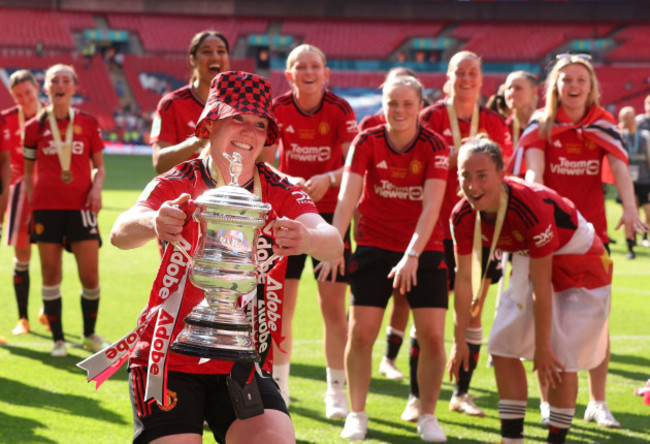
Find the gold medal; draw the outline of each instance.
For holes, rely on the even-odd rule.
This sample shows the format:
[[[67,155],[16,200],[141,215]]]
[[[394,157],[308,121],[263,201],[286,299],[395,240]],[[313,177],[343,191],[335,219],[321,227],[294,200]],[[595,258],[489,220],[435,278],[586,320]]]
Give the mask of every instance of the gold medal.
[[[68,184],[72,182],[73,178],[73,176],[70,170],[62,170],[61,177],[61,181],[64,183]]]

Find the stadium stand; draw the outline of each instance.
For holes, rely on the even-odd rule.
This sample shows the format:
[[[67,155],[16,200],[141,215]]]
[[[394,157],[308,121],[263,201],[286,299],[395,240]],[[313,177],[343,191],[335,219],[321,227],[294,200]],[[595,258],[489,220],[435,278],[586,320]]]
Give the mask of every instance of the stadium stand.
[[[87,28],[93,28],[94,24],[91,13],[82,12],[69,12],[45,10],[37,10],[6,8],[0,8],[0,40],[3,48],[27,48],[36,48],[37,45],[42,44],[46,50],[52,49],[74,51],[76,47],[72,31]]]
[[[286,19],[282,27],[282,33],[286,35],[292,35],[321,48],[328,58],[361,59],[386,59],[406,41],[416,37],[435,37],[444,27],[443,23],[428,22],[380,21],[345,20],[306,20]]]
[[[126,30],[138,34],[146,51],[151,53],[164,54],[186,54],[190,40],[199,31],[205,29],[216,29],[225,35],[233,49],[239,37],[255,34],[265,33],[268,25],[268,19],[254,18],[185,16],[180,17],[174,16],[150,16],[139,14],[107,14],[108,21],[112,29]]]
[[[497,24],[476,23],[472,24],[461,24],[449,35],[453,38],[466,42],[462,49],[469,50],[481,55],[485,61],[520,62],[532,62],[541,60],[549,53],[563,46],[572,39],[579,38],[591,38],[602,37],[615,30],[615,25],[610,24],[582,25],[578,24],[550,23],[537,24],[529,23],[501,23]]]
[[[274,37],[281,36],[293,45],[306,42],[320,47],[332,63],[330,86],[337,89],[360,88],[377,90],[388,67],[401,63],[415,69],[427,89],[440,90],[445,80],[446,62],[453,52],[464,49],[476,52],[490,68],[484,75],[483,98],[489,97],[504,80],[507,73],[523,64],[538,66],[542,74],[555,53],[585,47],[599,39],[605,39],[612,44],[596,51],[594,60],[601,84],[601,102],[613,110],[624,105],[631,105],[640,110],[644,96],[650,93],[650,47],[647,43],[650,24],[600,20],[594,23],[563,21],[517,22],[513,20],[483,21],[476,17],[466,22],[448,16],[437,19],[371,19],[315,16],[304,18],[288,15],[270,15],[266,17],[165,14],[163,10],[156,13],[109,12],[102,11],[88,12],[0,7],[0,71],[4,80],[14,69],[25,68],[41,72],[54,63],[70,63],[77,69],[80,79],[79,106],[95,115],[103,128],[110,130],[115,127],[113,116],[131,100],[130,111],[152,113],[163,93],[187,83],[188,70],[186,54],[191,37],[201,29],[217,29],[225,34],[231,44],[231,68],[254,72],[257,64],[253,56],[258,49],[248,38],[267,35],[273,59],[268,73],[276,96],[289,88],[284,75],[283,60],[289,47],[274,47]],[[123,55],[123,62],[117,65],[102,55],[109,47],[100,42],[95,56],[82,57],[82,51],[87,42],[82,31],[97,30],[129,31],[131,39],[117,48]],[[430,44],[444,40],[453,46],[433,47],[424,61],[414,58],[422,46],[416,46],[414,38]],[[6,88],[0,86],[0,107],[11,106],[11,99]],[[427,59],[435,51],[435,59]]]
[[[12,72],[18,69],[26,68],[40,74],[42,80],[42,74],[48,67],[58,63],[70,64],[76,69],[79,79],[77,96],[81,102],[74,105],[91,113],[98,119],[101,128],[109,130],[114,127],[113,112],[121,106],[114,88],[109,77],[106,65],[99,54],[86,63],[78,57],[68,54],[54,55],[46,54],[41,57],[35,57],[25,52],[16,51],[13,56],[9,50],[6,55],[0,51],[0,64],[5,70]],[[2,102],[2,107],[6,107],[12,104],[10,96],[8,102]]]
[[[650,35],[650,25],[646,24],[628,25],[623,29],[615,34],[615,40],[621,45],[608,53],[607,60],[613,62],[636,62],[640,60],[650,61],[650,45],[648,44]]]

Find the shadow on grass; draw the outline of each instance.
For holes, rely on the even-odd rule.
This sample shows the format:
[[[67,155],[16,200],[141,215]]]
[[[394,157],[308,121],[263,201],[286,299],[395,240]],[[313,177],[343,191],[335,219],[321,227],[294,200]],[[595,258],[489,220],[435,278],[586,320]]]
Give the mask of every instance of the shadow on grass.
[[[49,349],[45,351],[19,346],[15,344],[7,345],[2,347],[15,356],[38,361],[41,364],[45,365],[74,374],[78,374],[80,378],[86,379],[86,372],[75,365],[88,357],[92,354],[84,349],[83,350],[80,343],[70,343],[68,347],[68,355],[64,357],[52,357],[49,353]],[[111,377],[111,380],[117,380],[124,381],[128,380],[128,375],[126,371],[126,364]],[[77,355],[76,351],[81,351],[82,355]],[[0,393],[0,398],[3,396]]]
[[[90,418],[96,420],[119,424],[126,424],[122,417],[110,410],[100,407],[97,401],[86,397],[61,393],[54,393],[43,389],[6,378],[0,377],[0,385],[2,389],[0,392],[0,399],[8,404],[24,406],[29,408],[40,409],[63,412],[70,415]]]
[[[650,359],[636,355],[628,355],[611,353],[610,358],[610,364],[609,373],[615,374],[619,376],[627,378],[634,381],[638,381],[641,386],[650,376]],[[611,365],[611,363],[617,363],[637,367],[643,371],[638,372],[625,370]]]
[[[0,442],[6,443],[13,442],[46,443],[55,443],[56,441],[34,434],[37,429],[45,430],[48,427],[44,424],[34,420],[10,415],[4,412],[0,411]]]

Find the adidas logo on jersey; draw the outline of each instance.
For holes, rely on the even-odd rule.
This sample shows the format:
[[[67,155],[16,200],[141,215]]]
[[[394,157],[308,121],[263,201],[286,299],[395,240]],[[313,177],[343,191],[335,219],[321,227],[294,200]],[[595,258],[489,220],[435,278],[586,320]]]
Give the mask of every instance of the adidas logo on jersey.
[[[562,148],[562,144],[559,139],[558,139],[553,142],[553,146],[560,148]]]
[[[446,136],[452,136],[452,133],[450,129],[448,128],[447,128],[443,131],[443,135]]]
[[[42,137],[46,137],[51,135],[52,134],[50,130],[51,129],[46,129],[44,132]]]
[[[383,160],[377,164],[376,167],[378,169],[388,169],[387,161]]]
[[[292,126],[293,125],[288,125],[290,126],[287,126],[285,131],[288,133],[293,133],[291,134],[295,133],[295,131]]]
[[[188,127],[192,128],[193,129],[197,128],[196,127],[196,123],[193,121],[191,120],[187,122]]]

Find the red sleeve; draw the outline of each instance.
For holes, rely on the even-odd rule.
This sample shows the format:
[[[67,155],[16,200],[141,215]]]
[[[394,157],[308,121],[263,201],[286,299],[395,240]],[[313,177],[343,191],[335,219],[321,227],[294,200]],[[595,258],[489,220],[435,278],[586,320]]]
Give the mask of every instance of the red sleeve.
[[[354,173],[364,176],[365,172],[366,172],[371,161],[372,151],[372,145],[367,137],[358,136],[352,143],[346,162],[345,170]]]
[[[293,186],[288,190],[287,189],[274,186],[270,186],[269,189],[270,194],[268,199],[272,206],[276,214],[280,217],[285,217],[291,219],[295,219],[301,215],[310,213],[319,214],[318,209],[311,198],[301,187]]]
[[[6,123],[3,117],[0,114],[0,151],[10,151],[10,145],[6,142],[10,139],[9,131],[6,127]]]
[[[529,256],[532,258],[540,258],[551,254],[558,249],[559,241],[559,234],[552,215],[550,211],[545,211],[544,214],[538,214],[539,220],[530,230],[528,234],[529,244]]]
[[[30,148],[36,149],[40,138],[39,123],[35,118],[33,118],[25,124],[23,145]]]
[[[151,144],[156,143],[161,141],[174,144],[179,138],[179,136],[175,118],[176,113],[173,100],[163,97],[159,103],[153,119],[150,140]]]
[[[135,205],[147,208],[155,211],[159,209],[164,202],[174,198],[181,194],[182,191],[176,189],[169,180],[159,176],[150,181],[144,189],[138,198]]]
[[[103,141],[101,137],[101,130],[96,120],[91,118],[91,126],[90,149],[91,153],[99,152],[104,150],[104,146]]]
[[[474,225],[475,221],[475,214],[468,206],[467,200],[464,198],[457,203],[450,216],[452,232],[452,238],[454,242],[454,250],[457,254],[462,255],[471,254],[473,246]]]
[[[357,122],[355,114],[352,108],[348,104],[348,111],[341,113],[339,121],[337,123],[337,136],[339,143],[344,144],[342,143],[350,142],[354,140],[358,133]]]
[[[428,132],[428,141],[431,145],[432,154],[430,160],[427,165],[425,175],[425,179],[440,179],[447,180],[449,169],[449,149],[442,138],[432,131],[421,131],[425,136]]]

